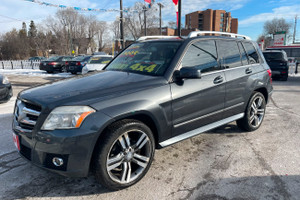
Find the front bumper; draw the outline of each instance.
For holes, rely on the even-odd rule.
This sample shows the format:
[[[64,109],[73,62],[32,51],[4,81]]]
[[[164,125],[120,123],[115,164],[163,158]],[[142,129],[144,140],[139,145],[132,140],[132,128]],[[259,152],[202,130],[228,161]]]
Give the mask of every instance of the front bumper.
[[[28,160],[33,164],[39,167],[46,169],[64,176],[77,177],[86,177],[88,174],[95,145],[102,131],[98,116],[99,118],[105,120],[109,120],[109,117],[101,113],[98,113],[94,115],[88,116],[80,128],[76,129],[46,131],[43,131],[34,129],[30,131],[23,129],[19,126],[16,117],[13,122],[13,131],[18,136],[20,147],[19,154]],[[53,161],[54,156],[63,159],[63,165],[59,166],[54,166]]]

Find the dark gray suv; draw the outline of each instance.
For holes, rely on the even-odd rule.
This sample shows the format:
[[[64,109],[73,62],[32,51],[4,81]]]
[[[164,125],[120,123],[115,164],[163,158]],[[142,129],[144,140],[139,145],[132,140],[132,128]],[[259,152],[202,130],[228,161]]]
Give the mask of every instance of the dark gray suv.
[[[91,169],[100,183],[111,189],[121,189],[132,185],[139,181],[147,172],[153,159],[155,149],[167,146],[230,122],[237,121],[237,125],[244,130],[253,131],[260,127],[264,118],[266,106],[272,92],[271,77],[271,72],[256,44],[243,35],[227,34],[231,37],[215,36],[200,36],[203,32],[193,32],[187,38],[175,37],[158,37],[142,38],[124,50],[108,64],[104,72],[54,83],[23,91],[18,96],[15,107],[13,124],[14,138],[15,143],[21,155],[36,165],[63,175],[79,177],[87,176]]]

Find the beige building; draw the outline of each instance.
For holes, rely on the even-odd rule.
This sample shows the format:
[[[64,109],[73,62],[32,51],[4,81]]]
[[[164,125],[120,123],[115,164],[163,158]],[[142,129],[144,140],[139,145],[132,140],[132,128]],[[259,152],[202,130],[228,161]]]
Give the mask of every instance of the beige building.
[[[187,14],[185,20],[185,28],[188,29],[197,29],[203,31],[215,31],[226,32],[237,33],[238,31],[238,19],[236,18],[232,18],[231,13],[224,10],[216,10],[208,9],[204,11],[198,11],[191,13]]]

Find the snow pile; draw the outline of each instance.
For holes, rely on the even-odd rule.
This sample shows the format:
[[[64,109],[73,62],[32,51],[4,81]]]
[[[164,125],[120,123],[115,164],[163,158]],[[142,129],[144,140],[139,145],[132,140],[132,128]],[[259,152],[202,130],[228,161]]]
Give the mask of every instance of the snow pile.
[[[32,69],[9,69],[11,70],[4,69],[0,69],[0,74],[13,75],[21,75],[32,76],[49,77],[70,77],[75,76],[68,73],[56,73],[52,74],[46,73],[46,72],[42,70]]]

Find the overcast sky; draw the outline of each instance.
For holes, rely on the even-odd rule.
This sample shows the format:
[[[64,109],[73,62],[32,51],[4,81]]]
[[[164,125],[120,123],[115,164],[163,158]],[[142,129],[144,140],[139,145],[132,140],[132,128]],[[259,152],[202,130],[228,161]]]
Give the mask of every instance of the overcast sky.
[[[274,17],[287,19],[286,20],[290,23],[294,24],[295,15],[298,14],[297,39],[300,41],[300,0],[182,0],[182,21],[184,24],[185,14],[198,10],[213,9],[218,9],[230,11],[233,17],[239,19],[239,33],[250,36],[254,41],[263,32],[263,25],[266,20],[274,19]],[[30,20],[34,20],[37,23],[41,23],[50,15],[54,15],[59,8],[52,7],[26,1],[27,0],[1,0],[0,11],[0,33],[4,33],[14,28],[20,29],[23,21],[29,24]],[[110,9],[119,9],[119,0],[40,0],[38,1],[61,5],[85,8]],[[160,2],[164,4],[165,6],[162,10],[163,19],[166,26],[168,21],[176,21],[175,9],[172,0],[156,0],[156,3]],[[96,15],[99,20],[109,21],[109,22],[113,21],[119,16],[119,12],[89,12],[81,11],[81,13],[92,14]],[[136,1],[145,2],[141,0],[123,0],[124,7],[127,8],[133,6]]]

